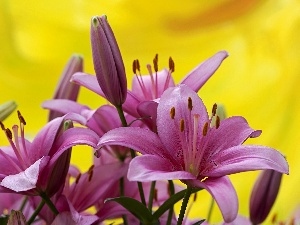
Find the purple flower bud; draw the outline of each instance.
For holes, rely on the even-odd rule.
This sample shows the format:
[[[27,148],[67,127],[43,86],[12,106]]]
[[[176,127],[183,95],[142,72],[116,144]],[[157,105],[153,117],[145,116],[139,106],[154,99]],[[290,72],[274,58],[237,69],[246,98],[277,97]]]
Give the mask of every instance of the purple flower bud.
[[[82,72],[83,70],[83,58],[79,55],[73,55],[68,62],[62,74],[59,82],[53,97],[53,99],[66,99],[74,101],[76,101],[78,96],[80,86],[74,83],[70,82],[72,75],[77,72]],[[54,111],[50,110],[48,121],[49,119],[49,121],[53,119],[63,115],[64,114]]]
[[[93,56],[94,68],[98,82],[108,101],[112,103],[113,105],[118,106],[122,105],[125,101],[127,92],[127,83],[124,65],[119,48],[112,30],[107,21],[106,16],[96,16],[92,17],[91,24],[91,38],[92,50]]]
[[[265,220],[269,213],[276,199],[279,189],[281,181],[282,175],[282,173],[272,170],[264,170],[260,175],[257,180],[254,186],[251,194],[250,203],[250,219],[253,224],[259,224],[263,222]]]

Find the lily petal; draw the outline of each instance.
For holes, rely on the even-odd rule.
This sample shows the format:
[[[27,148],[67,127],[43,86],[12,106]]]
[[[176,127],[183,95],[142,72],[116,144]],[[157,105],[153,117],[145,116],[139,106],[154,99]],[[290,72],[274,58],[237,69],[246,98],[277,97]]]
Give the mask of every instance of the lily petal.
[[[81,86],[83,86],[92,91],[103,97],[105,97],[105,96],[98,83],[96,76],[81,72],[78,72],[74,74],[71,79],[71,82],[73,82]]]
[[[128,174],[128,179],[131,181],[145,181],[168,180],[178,180],[195,179],[195,176],[188,172],[184,171],[174,170],[174,164],[170,163],[170,161],[161,157],[154,155],[144,155],[142,156],[138,156],[133,159],[132,160],[129,165]]]
[[[147,129],[136,127],[121,127],[110,131],[103,135],[100,139],[97,146],[98,149],[106,145],[119,145],[130,148],[139,152],[143,154],[153,154],[161,156],[166,156],[171,157],[164,147],[162,143],[157,134]],[[143,141],[136,141],[141,140]]]
[[[200,89],[219,67],[224,59],[229,55],[226,51],[220,51],[213,56],[208,59],[198,66],[193,70],[179,83],[184,84],[185,84],[190,87],[190,88],[196,92],[198,92]]]
[[[282,173],[288,174],[289,170],[287,162],[281,153],[271,148],[263,146],[249,145],[243,146],[236,146],[225,150],[219,153],[214,159],[216,164],[213,169],[207,169],[210,170],[202,175],[206,176],[210,176],[217,177],[230,174],[247,171],[255,170],[272,169]]]
[[[39,175],[40,170],[45,166],[49,159],[49,157],[42,157],[42,158],[38,160],[25,170],[24,171],[17,174],[11,175],[6,176],[2,181],[0,184],[2,186],[12,190],[16,192],[27,191],[35,188]]]
[[[228,223],[233,221],[237,217],[238,209],[238,200],[236,192],[230,180],[227,176],[222,176],[224,177],[214,178],[208,178],[203,182],[196,180],[189,181],[190,183],[191,184],[197,187],[205,188],[213,197],[217,203],[221,211],[224,221]]]
[[[70,112],[81,114],[82,111],[85,110],[90,110],[90,108],[84,105],[82,105],[74,101],[66,99],[54,99],[52,100],[44,101],[42,105],[42,107],[47,109],[52,110],[66,114]]]

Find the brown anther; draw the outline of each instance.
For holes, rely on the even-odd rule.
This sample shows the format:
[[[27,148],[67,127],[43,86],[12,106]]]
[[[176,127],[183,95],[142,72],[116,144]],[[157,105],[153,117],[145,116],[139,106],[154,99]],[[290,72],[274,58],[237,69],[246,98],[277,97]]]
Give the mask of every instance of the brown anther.
[[[75,182],[77,185],[81,177],[81,173],[79,173],[76,177]]]
[[[6,135],[8,139],[12,140],[12,136],[13,138],[11,130],[8,128],[6,128],[5,131]]]
[[[220,118],[217,114],[215,122],[216,128],[217,130],[219,128],[220,124]]]
[[[189,97],[188,100],[188,109],[191,111],[193,108],[193,106],[191,97]]]
[[[207,121],[204,125],[203,130],[202,134],[203,132],[203,136],[206,136],[208,131],[208,123]]]
[[[158,72],[158,54],[156,54],[154,60],[153,58],[154,71],[157,72]]]
[[[94,165],[91,165],[89,169],[88,168],[88,173],[94,169]]]
[[[271,220],[272,224],[275,224],[277,221],[277,214],[276,213],[272,216]]]
[[[92,169],[89,173],[88,181],[90,182],[93,176],[93,171]]]
[[[0,125],[2,130],[5,131],[5,127],[3,123],[0,121]]]
[[[136,74],[137,66],[136,60],[134,60],[132,65],[133,73]]]
[[[180,121],[180,131],[183,132],[184,130],[184,120],[182,118]]]
[[[212,111],[212,116],[215,116],[217,111],[217,105],[216,102],[213,106]]]
[[[139,72],[140,72],[140,64],[138,59],[136,59],[136,67]]]
[[[89,168],[87,173],[89,174],[88,181],[90,182],[93,176],[93,173],[94,165],[93,165]]]
[[[197,192],[196,194],[195,192],[193,201],[195,202],[197,199]]]
[[[174,119],[175,117],[175,107],[172,107],[170,111],[170,115],[171,119]]]
[[[172,72],[176,71],[175,70],[175,64],[172,58],[170,56],[169,61],[169,70]]]
[[[19,110],[17,111],[18,117],[19,119],[22,124],[26,125],[26,122],[24,118],[21,114]]]

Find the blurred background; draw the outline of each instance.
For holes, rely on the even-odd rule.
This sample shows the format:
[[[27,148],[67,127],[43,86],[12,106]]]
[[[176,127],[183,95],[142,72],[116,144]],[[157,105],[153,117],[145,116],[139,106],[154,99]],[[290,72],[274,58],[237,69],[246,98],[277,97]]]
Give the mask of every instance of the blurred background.
[[[209,1],[197,0],[176,1],[172,0],[133,1],[127,0],[63,0],[42,1],[0,0],[0,103],[14,99],[27,122],[27,135],[32,136],[47,122],[48,112],[40,107],[43,101],[52,97],[61,73],[72,53],[80,53],[84,58],[85,71],[93,74],[90,44],[90,18],[94,15],[106,14],[118,41],[125,63],[129,84],[132,77],[132,60],[139,58],[143,74],[147,73],[146,64],[151,63],[155,53],[159,54],[159,68],[168,67],[168,59],[171,55],[175,62],[175,80],[179,81],[198,64],[220,50],[227,50],[230,55],[224,62],[216,73],[201,90],[199,94],[209,109],[215,102],[225,104],[228,116],[241,115],[247,119],[251,127],[263,130],[262,136],[250,143],[267,145],[279,150],[286,156],[290,166],[290,175],[284,177],[279,195],[268,221],[276,214],[279,219],[287,218],[300,201],[300,193],[298,189],[300,182],[300,151],[299,147],[300,133],[299,129],[300,121],[299,83],[300,67],[300,1],[296,0],[213,0]],[[239,214],[247,216],[250,193],[258,172],[252,172],[230,176],[240,198]],[[197,205],[190,214],[195,217],[206,217],[210,200],[209,195],[203,192],[198,195]],[[78,101],[95,108],[104,103],[102,99],[89,91],[82,89]],[[90,152],[75,151],[72,161],[85,169],[90,166],[91,158]],[[16,112],[4,122],[9,127],[17,121]],[[212,216],[215,223],[222,219],[216,206]],[[1,135],[0,140],[2,144],[5,135]]]

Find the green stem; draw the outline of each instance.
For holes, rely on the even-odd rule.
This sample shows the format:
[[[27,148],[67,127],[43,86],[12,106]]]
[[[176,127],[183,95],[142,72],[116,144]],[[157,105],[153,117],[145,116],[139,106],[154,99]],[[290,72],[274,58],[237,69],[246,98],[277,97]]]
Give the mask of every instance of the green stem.
[[[148,204],[148,208],[151,213],[152,211],[153,202],[155,191],[155,189],[156,181],[152,181],[151,184],[149,197]]]
[[[120,196],[124,196],[124,177],[121,177],[120,180],[119,184],[120,188]],[[122,215],[122,217],[124,225],[128,225],[127,216],[126,215]]]
[[[118,105],[120,106],[115,106],[117,110],[119,116],[123,127],[127,127],[128,126],[124,113],[122,106],[123,105]],[[146,204],[146,202],[144,193],[143,189],[142,184],[141,182],[137,182],[138,184],[138,188],[140,195],[141,201],[145,206]],[[131,158],[134,158],[136,155],[135,151],[131,149],[130,148]]]
[[[215,202],[213,198],[212,197],[210,207],[208,212],[207,221],[209,224],[211,217],[214,205]]]
[[[172,207],[169,209],[168,216],[168,217],[166,225],[171,225],[173,215],[174,209],[174,207]],[[171,180],[168,181],[169,185],[169,189],[170,197],[172,197],[175,193],[174,182]]]
[[[29,197],[25,196],[21,204],[19,211],[21,211],[22,212],[28,200],[28,198]]]
[[[192,192],[192,187],[188,185],[187,186],[187,187],[182,203],[180,212],[178,220],[177,225],[182,225],[182,224],[184,217],[188,202]]]
[[[26,224],[29,225],[34,221],[36,217],[39,213],[45,204],[45,202],[43,198],[40,203],[37,207],[32,215],[29,219]]]
[[[45,202],[53,213],[56,215],[60,214],[59,213],[59,212],[56,208],[56,207],[53,203],[49,197],[45,192],[41,192],[40,195]]]

